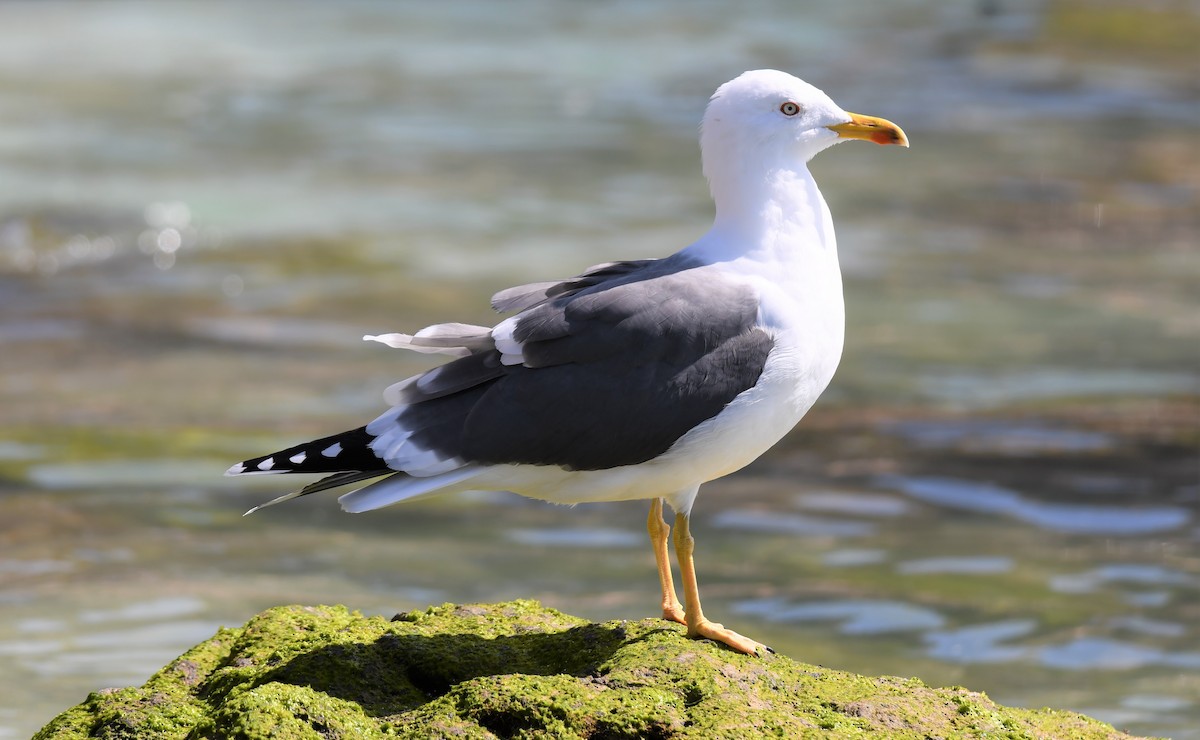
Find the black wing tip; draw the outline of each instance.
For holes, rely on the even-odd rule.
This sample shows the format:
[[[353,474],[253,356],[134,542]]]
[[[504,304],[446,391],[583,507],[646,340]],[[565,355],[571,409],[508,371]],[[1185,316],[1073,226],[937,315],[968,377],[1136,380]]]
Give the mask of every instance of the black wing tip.
[[[251,458],[234,465],[225,472],[225,476],[234,476],[264,474],[313,474],[354,472],[387,468],[382,460],[375,455],[370,446],[375,437],[366,432],[365,426],[355,429],[304,443],[263,456]]]

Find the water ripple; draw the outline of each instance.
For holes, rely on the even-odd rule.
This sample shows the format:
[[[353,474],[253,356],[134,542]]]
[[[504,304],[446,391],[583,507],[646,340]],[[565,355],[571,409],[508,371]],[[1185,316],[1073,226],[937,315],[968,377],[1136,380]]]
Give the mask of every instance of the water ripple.
[[[1018,401],[1085,396],[1105,396],[1187,394],[1195,393],[1200,383],[1200,377],[1186,372],[1159,372],[1136,370],[1121,370],[1101,371],[1078,368],[1066,369],[1047,368],[996,376],[988,376],[972,373],[948,373],[925,376],[921,382],[922,388],[930,397],[968,407],[995,406]]]
[[[1091,593],[1109,583],[1135,584],[1145,586],[1166,586],[1200,588],[1200,579],[1185,572],[1153,564],[1125,563],[1105,565],[1078,573],[1058,575],[1050,578],[1050,588],[1061,593]]]
[[[896,571],[908,575],[931,574],[992,574],[1009,572],[1015,567],[1012,558],[979,556],[977,557],[934,557],[905,561],[897,564]]]
[[[850,567],[876,564],[886,561],[888,554],[886,550],[876,549],[848,548],[828,551],[822,555],[822,564],[831,567]]]
[[[206,604],[200,599],[184,596],[177,596],[133,603],[114,609],[82,611],[77,618],[84,623],[100,623],[118,621],[143,620],[168,620],[174,618],[193,615],[204,610]]]
[[[798,495],[795,500],[797,506],[804,509],[856,516],[883,517],[897,517],[907,512],[911,506],[902,499],[889,495],[852,491],[819,491]]]
[[[733,606],[735,612],[757,616],[769,622],[792,622],[835,621],[840,623],[839,632],[845,634],[868,635],[940,628],[944,622],[941,615],[930,609],[901,602],[881,600],[846,600],[824,601],[790,604],[778,597],[740,601]]]
[[[551,528],[541,529],[528,528],[510,530],[504,534],[510,540],[525,545],[557,547],[590,548],[624,548],[640,546],[645,538],[641,535],[625,530],[606,528]]]
[[[1158,666],[1200,670],[1200,652],[1186,652],[1168,651],[1109,638],[1084,637],[1059,645],[1045,647],[1038,652],[1039,662],[1048,667],[1072,670],[1127,670],[1153,666]]]
[[[929,646],[927,652],[932,657],[953,663],[963,664],[1009,662],[1028,657],[1030,650],[1024,647],[999,645],[998,643],[1027,635],[1034,631],[1036,624],[1033,620],[1019,619],[970,626],[952,630],[926,633],[923,638]]]
[[[712,523],[715,527],[758,532],[810,536],[854,537],[869,536],[875,532],[875,527],[869,523],[841,519],[775,512],[750,510],[726,510],[713,517]]]
[[[1018,456],[1065,453],[1101,452],[1112,449],[1116,443],[1111,435],[1097,432],[1058,428],[1036,423],[998,420],[979,420],[953,419],[949,420],[908,420],[883,424],[880,428],[885,432],[895,434],[924,448],[937,449],[960,449],[965,451]]]
[[[1045,529],[1067,533],[1109,535],[1136,535],[1173,530],[1186,525],[1193,517],[1186,508],[1167,506],[1128,507],[1051,503],[1028,499],[1013,491],[990,484],[948,478],[889,475],[879,479],[880,485],[901,491],[923,502],[979,513],[1003,514]]]

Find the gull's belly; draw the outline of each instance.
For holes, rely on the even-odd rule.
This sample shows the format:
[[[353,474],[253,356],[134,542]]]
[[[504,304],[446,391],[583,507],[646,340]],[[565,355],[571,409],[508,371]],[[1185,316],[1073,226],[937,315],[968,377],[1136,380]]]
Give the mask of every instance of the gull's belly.
[[[758,458],[792,429],[812,406],[831,380],[840,355],[799,351],[784,341],[778,341],[757,384],[737,397],[720,413],[684,435],[661,459],[661,464],[680,463],[691,471],[697,484],[732,473]]]
[[[670,449],[661,462],[670,463],[677,457],[703,477],[698,483],[724,476],[749,464],[782,438],[800,421],[831,381],[841,357],[844,334],[844,310],[838,266],[834,262],[817,269],[815,265],[790,280],[782,281],[770,266],[751,279],[760,298],[759,325],[771,333],[774,344],[757,384],[734,399],[721,413],[690,431]]]

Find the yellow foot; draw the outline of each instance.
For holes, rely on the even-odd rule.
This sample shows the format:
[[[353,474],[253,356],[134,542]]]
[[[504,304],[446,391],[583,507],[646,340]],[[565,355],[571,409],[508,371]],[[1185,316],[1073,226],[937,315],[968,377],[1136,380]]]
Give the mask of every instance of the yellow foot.
[[[681,605],[663,606],[662,617],[664,620],[671,621],[686,625],[685,613]]]
[[[774,652],[771,648],[725,628],[721,624],[703,620],[694,627],[689,627],[688,636],[694,638],[706,638],[722,643],[739,652],[754,655],[760,655]]]

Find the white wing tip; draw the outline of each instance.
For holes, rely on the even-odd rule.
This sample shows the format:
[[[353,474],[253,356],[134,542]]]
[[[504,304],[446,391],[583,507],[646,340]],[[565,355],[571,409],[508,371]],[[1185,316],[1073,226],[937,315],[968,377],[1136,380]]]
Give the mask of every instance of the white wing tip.
[[[256,468],[247,468],[244,462],[233,465],[223,474],[226,476],[242,476],[265,475],[276,474],[284,472],[289,472],[285,469],[274,469],[274,457],[270,456],[260,462]]]
[[[353,494],[358,493],[361,489],[356,489],[338,497],[338,501],[343,512],[352,514],[361,513],[372,510],[371,508],[364,508],[353,503],[358,499],[352,498],[347,499]]]

